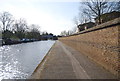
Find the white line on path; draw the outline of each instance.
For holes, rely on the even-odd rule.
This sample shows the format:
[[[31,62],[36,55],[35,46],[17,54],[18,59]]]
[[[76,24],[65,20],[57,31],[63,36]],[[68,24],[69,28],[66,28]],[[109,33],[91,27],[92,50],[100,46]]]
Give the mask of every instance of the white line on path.
[[[71,52],[65,48],[65,47],[61,42],[57,41],[63,49],[64,51],[70,59],[72,64],[73,69],[75,73],[77,79],[90,79],[90,78],[86,72],[79,63],[77,59],[73,56]]]

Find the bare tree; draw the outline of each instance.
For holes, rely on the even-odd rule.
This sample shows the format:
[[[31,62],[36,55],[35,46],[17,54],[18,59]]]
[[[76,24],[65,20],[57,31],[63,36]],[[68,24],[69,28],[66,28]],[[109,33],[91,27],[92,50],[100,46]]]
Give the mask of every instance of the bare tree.
[[[92,20],[91,16],[83,13],[80,13],[79,16],[79,20],[80,24],[86,23],[91,21]]]
[[[120,12],[120,1],[116,3],[118,4],[117,5],[116,10]]]
[[[113,5],[113,10],[116,11],[120,12],[120,1],[117,2],[116,1],[114,7]]]
[[[66,34],[66,31],[62,31],[60,35],[63,36],[67,35]]]
[[[36,30],[38,31],[36,32],[40,32],[40,26],[36,24],[31,24],[30,27],[31,30],[35,29]]]
[[[28,29],[26,20],[24,19],[18,19],[20,20],[16,20],[14,26],[14,30],[12,31],[14,31],[16,36],[21,39],[25,37],[25,33],[27,32],[24,32]]]
[[[38,39],[40,38],[40,32],[38,28],[34,27],[33,27],[29,33],[31,34],[27,35],[28,37]]]
[[[71,31],[64,31],[66,30],[62,31],[60,35],[63,36],[69,36],[71,33]]]
[[[74,24],[77,26],[79,24],[79,20],[77,16],[76,15],[73,19]]]
[[[75,31],[73,30],[68,30],[68,35],[71,35],[75,33]]]
[[[48,35],[48,32],[46,31],[41,32],[42,35]]]
[[[98,17],[98,23],[101,24],[101,15],[108,12],[111,12],[113,8],[112,8],[114,3],[108,2],[105,0],[90,0],[90,2],[83,2],[83,6],[84,4],[85,6],[83,9],[83,13],[87,15],[89,17],[95,18]]]
[[[3,31],[8,30],[8,29],[12,24],[14,20],[13,21],[13,16],[8,12],[4,12],[0,14],[1,27],[3,30]]]
[[[17,31],[21,32],[25,32],[28,27],[27,28],[27,23],[25,19],[19,19],[18,21],[17,19],[14,25],[14,31],[16,31],[19,32]]]

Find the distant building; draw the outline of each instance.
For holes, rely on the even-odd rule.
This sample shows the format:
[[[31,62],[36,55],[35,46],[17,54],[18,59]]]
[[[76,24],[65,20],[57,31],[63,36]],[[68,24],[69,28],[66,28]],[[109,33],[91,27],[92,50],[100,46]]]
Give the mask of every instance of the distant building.
[[[99,21],[97,16],[95,19],[96,26],[97,24],[98,26],[99,22],[102,23],[112,20],[116,18],[120,17],[120,12],[116,11],[112,11],[114,12],[106,13],[101,15],[101,20]]]
[[[89,23],[79,24],[77,27],[77,31],[79,32],[93,27],[94,25],[95,27],[95,23],[91,22],[87,22]]]

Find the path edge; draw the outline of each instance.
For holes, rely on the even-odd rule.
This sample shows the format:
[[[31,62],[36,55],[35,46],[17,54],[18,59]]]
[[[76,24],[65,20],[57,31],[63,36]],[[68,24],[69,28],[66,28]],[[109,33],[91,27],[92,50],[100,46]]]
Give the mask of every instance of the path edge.
[[[52,48],[55,46],[56,42],[55,40],[55,42],[48,51],[41,61],[37,66],[33,72],[28,78],[29,79],[34,79],[35,78],[34,74],[38,71],[37,70],[41,68],[41,72],[40,70],[41,73],[43,66],[44,68],[44,65],[47,60]]]

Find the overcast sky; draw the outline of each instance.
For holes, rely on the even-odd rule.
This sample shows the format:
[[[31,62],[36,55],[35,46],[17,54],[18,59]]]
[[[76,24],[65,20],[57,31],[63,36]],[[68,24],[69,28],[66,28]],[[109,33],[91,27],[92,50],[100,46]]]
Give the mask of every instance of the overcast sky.
[[[33,24],[39,24],[37,25],[41,26],[41,31],[47,31],[48,33],[52,33],[57,35],[60,34],[61,31],[65,30],[69,30],[73,28],[75,26],[73,20],[74,16],[78,15],[79,11],[79,5],[80,5],[78,1],[73,2],[71,1],[55,1],[53,0],[48,2],[47,0],[42,0],[44,1],[40,0],[0,0],[0,12],[7,11],[12,14],[15,18],[15,19],[24,18],[25,18],[28,24],[28,25]]]

